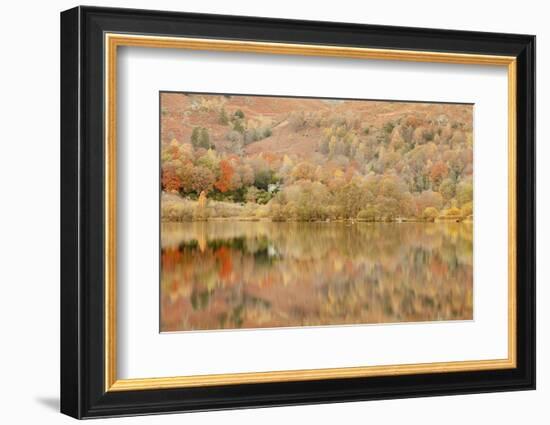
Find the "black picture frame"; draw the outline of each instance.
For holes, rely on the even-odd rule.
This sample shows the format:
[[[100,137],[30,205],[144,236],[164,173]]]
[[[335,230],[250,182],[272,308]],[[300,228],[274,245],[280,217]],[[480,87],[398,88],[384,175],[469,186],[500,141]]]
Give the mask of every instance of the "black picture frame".
[[[535,389],[535,36],[526,35],[443,30],[248,17],[89,7],[78,7],[61,12],[61,412],[76,418],[81,418],[322,403]],[[517,58],[517,345],[517,368],[510,369],[286,382],[112,392],[105,392],[104,291],[104,180],[105,176],[104,149],[104,32],[130,33],[288,43],[513,56]]]

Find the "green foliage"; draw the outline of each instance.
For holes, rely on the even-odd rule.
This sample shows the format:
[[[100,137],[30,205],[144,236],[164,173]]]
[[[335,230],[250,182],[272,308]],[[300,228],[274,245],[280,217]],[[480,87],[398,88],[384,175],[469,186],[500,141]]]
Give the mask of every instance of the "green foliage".
[[[202,128],[201,133],[201,137],[199,145],[200,146],[206,149],[208,149],[211,147],[209,134],[207,129],[206,128]]]
[[[434,133],[430,130],[425,130],[423,133],[423,137],[426,142],[433,141],[434,139]]]
[[[201,132],[201,131],[200,127],[194,127],[192,131],[191,140],[191,142],[194,147],[198,146],[200,138]]]
[[[224,125],[228,125],[229,122],[229,118],[224,107],[220,111],[219,116],[219,120],[220,124]]]
[[[392,122],[386,122],[383,127],[383,129],[387,134],[391,134],[394,128],[395,128],[395,124]]]
[[[233,130],[239,133],[244,134],[245,132],[245,128],[242,121],[240,120],[233,120],[232,125],[233,123]]]
[[[457,201],[458,201],[460,205],[463,205],[473,201],[473,186],[471,181],[466,181],[458,184],[456,192]]]
[[[269,184],[275,183],[278,181],[274,177],[274,173],[268,169],[262,169],[257,172],[255,176],[254,182],[254,186],[259,189],[267,191]]]
[[[191,141],[192,145],[196,148],[201,147],[207,149],[211,148],[210,138],[209,133],[207,129],[202,127],[194,127],[192,133],[191,137]]]
[[[449,200],[455,196],[456,186],[452,179],[447,178],[442,181],[439,188],[439,191],[445,200]]]
[[[259,190],[256,197],[256,202],[259,204],[264,205],[268,203],[272,198],[272,194],[270,192],[263,190]]]
[[[247,129],[244,133],[244,141],[245,145],[249,144],[253,142],[258,141],[271,136],[272,135],[272,131],[270,127],[261,127],[257,128]]]
[[[237,109],[234,114],[234,117],[240,119],[244,119],[245,115],[244,113],[241,109]]]

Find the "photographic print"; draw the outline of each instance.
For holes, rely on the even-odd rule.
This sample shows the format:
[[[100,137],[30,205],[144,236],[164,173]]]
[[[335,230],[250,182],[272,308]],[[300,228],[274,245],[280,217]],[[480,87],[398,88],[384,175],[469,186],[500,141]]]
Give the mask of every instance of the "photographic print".
[[[473,105],[469,104],[168,92],[159,93],[160,137],[160,331],[167,332],[462,320],[473,320]]]
[[[80,6],[61,12],[61,122],[60,411],[77,419],[481,393],[535,389],[536,343],[535,36],[531,35],[188,13]]]

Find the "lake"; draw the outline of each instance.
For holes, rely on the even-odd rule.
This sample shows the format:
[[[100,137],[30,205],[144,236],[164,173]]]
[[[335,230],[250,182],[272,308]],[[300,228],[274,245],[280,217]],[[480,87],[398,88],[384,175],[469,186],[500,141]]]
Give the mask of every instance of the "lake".
[[[160,287],[161,331],[217,330],[222,329],[312,326],[455,320],[469,320],[473,318],[473,225],[469,223],[320,223],[286,222],[209,221],[182,223],[161,223],[161,283]]]

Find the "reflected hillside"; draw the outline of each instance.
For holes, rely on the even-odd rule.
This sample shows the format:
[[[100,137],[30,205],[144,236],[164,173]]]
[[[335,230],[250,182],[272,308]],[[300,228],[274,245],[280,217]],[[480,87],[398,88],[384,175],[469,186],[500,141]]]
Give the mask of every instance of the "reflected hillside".
[[[210,221],[206,222],[163,223],[161,247],[161,331],[172,331],[378,323],[472,319],[473,289],[472,255],[473,225],[465,223],[299,223]]]

